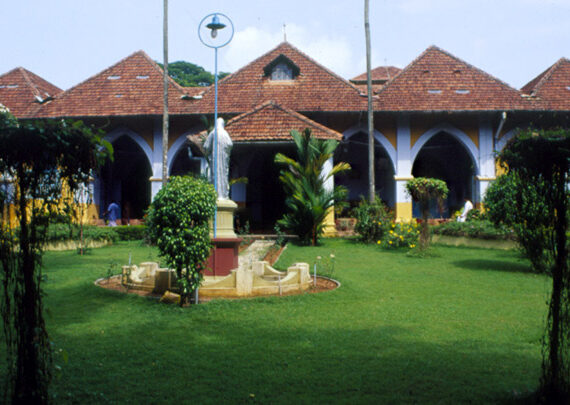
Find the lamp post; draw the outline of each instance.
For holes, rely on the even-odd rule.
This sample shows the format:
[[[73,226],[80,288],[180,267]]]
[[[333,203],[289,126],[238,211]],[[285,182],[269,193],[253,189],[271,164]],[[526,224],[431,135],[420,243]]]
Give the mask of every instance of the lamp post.
[[[217,194],[218,190],[217,168],[218,164],[218,136],[217,129],[218,107],[218,48],[224,47],[232,40],[234,32],[233,22],[228,17],[221,13],[213,13],[204,17],[201,21],[198,28],[198,35],[201,42],[206,46],[215,50],[215,98],[214,121],[214,135],[213,158],[213,167],[210,169],[213,170],[214,186]],[[214,216],[213,231],[213,235],[216,239],[217,217],[217,209]],[[209,36],[207,35],[209,30]]]

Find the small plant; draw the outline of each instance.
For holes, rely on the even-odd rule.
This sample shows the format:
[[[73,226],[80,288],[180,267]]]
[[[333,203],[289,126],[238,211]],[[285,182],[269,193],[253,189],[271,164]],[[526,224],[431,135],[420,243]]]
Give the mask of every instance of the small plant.
[[[428,226],[429,206],[429,202],[432,200],[436,200],[441,212],[442,210],[443,203],[449,192],[446,183],[442,180],[431,178],[418,177],[408,181],[406,184],[406,191],[414,201],[419,202],[422,218],[419,243],[420,249],[427,249],[429,245],[430,234]]]
[[[118,263],[116,260],[112,260],[109,264],[109,265],[107,269],[105,279],[107,284],[108,284],[111,277],[117,273],[118,267]]]
[[[335,264],[335,256],[333,252],[328,256],[317,256],[316,258],[317,270],[319,274],[327,277],[332,278],[334,274]]]
[[[389,227],[392,217],[383,203],[377,196],[372,204],[362,197],[359,205],[352,210],[352,215],[356,218],[357,222],[354,228],[359,235],[360,240],[366,243],[373,243],[382,240]]]
[[[392,222],[389,227],[383,238],[378,240],[377,243],[381,247],[389,249],[405,247],[413,249],[417,246],[420,232],[416,220],[408,223],[398,223]]]

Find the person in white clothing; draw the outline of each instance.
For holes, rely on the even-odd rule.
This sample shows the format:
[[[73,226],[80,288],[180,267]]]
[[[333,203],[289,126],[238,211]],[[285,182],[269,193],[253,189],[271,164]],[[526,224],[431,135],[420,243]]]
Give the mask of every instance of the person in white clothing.
[[[457,217],[457,221],[460,222],[465,222],[467,217],[468,212],[472,210],[473,209],[473,205],[471,201],[467,198],[465,198],[465,203],[461,214]]]

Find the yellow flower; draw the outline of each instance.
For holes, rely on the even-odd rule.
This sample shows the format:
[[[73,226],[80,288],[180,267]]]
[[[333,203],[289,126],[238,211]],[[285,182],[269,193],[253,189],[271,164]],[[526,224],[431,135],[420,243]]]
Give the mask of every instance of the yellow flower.
[[[378,240],[377,243],[379,246],[381,244],[381,240]]]
[[[392,244],[392,241],[389,241],[389,244]]]

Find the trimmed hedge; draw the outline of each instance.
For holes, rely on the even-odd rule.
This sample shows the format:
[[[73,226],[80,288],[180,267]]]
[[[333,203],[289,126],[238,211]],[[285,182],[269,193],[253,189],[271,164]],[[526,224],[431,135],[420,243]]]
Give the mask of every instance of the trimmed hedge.
[[[95,241],[103,241],[105,240],[114,242],[119,241],[144,240],[147,235],[147,227],[144,225],[129,226],[103,227],[91,225],[84,225],[83,230],[84,239]],[[80,229],[79,225],[73,224],[73,225],[58,223],[49,225],[47,238],[47,242],[59,242],[73,240],[79,240],[80,236]]]
[[[447,222],[440,225],[431,227],[431,230],[433,234],[452,236],[459,236],[483,239],[508,240],[516,240],[516,236],[513,231],[513,230],[506,227],[497,227],[491,222],[487,220],[470,220],[472,221],[460,222],[453,221],[451,222]]]
[[[112,230],[117,233],[120,241],[141,240],[147,238],[147,227],[144,225],[132,225],[130,226],[123,226],[111,227]]]

